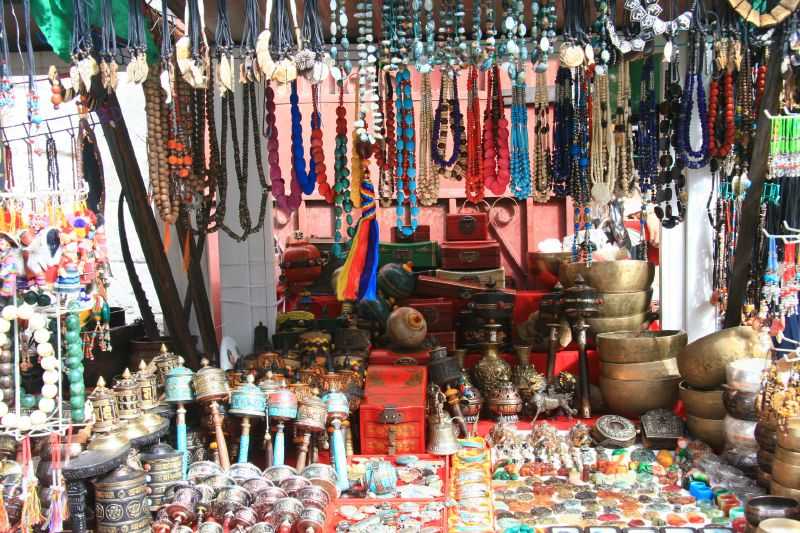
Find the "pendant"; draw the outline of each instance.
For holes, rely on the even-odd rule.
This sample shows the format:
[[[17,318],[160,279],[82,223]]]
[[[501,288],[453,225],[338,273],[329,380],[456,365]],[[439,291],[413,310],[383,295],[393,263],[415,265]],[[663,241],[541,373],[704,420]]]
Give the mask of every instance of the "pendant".
[[[574,68],[579,66],[584,62],[585,56],[583,49],[577,45],[567,43],[563,43],[559,50],[559,58],[562,65],[569,68]]]
[[[168,105],[172,103],[172,95],[170,79],[170,74],[168,69],[161,71],[160,78],[161,89],[165,92],[165,104]]]
[[[233,58],[228,56],[228,54],[222,54],[218,66],[218,76],[220,87],[220,94],[223,96],[229,91],[233,92],[234,80],[233,72],[234,72]]]
[[[672,59],[673,49],[673,44],[671,39],[668,39],[665,43],[663,51],[662,63],[670,63]]]
[[[604,206],[608,204],[612,199],[612,195],[610,189],[606,183],[598,182],[593,185],[591,190],[592,200],[600,206]]]
[[[265,30],[260,33],[257,39],[256,46],[256,58],[258,65],[258,69],[267,79],[271,79],[274,73],[276,66],[271,57],[269,48],[270,34],[270,30]]]

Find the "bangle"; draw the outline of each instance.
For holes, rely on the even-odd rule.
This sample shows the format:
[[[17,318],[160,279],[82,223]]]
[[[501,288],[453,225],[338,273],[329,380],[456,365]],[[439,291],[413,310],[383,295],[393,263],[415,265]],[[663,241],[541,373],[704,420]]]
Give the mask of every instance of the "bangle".
[[[467,463],[471,463],[480,462],[484,461],[486,455],[485,450],[481,450],[479,453],[466,455],[470,452],[463,450],[459,451],[457,456],[460,461]]]

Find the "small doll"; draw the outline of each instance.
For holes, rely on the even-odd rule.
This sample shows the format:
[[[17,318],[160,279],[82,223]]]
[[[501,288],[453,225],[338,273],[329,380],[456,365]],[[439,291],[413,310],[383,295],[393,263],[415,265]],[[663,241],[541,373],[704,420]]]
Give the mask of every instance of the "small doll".
[[[79,292],[81,285],[80,281],[79,252],[77,237],[74,231],[67,230],[61,233],[61,256],[58,265],[58,278],[56,287],[59,293],[64,294],[71,294]]]
[[[15,292],[17,288],[17,277],[19,273],[19,266],[18,243],[8,234],[3,231],[0,235],[0,304],[6,305],[12,301]]]

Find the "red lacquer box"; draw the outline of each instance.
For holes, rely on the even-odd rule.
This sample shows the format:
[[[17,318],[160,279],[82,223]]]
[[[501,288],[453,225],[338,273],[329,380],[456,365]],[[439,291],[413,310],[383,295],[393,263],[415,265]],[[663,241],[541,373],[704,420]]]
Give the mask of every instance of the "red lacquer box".
[[[488,239],[488,217],[487,213],[460,213],[446,215],[445,228],[445,237],[447,241],[480,241]]]
[[[406,305],[417,310],[422,314],[426,321],[428,332],[437,332],[450,331],[454,329],[454,319],[453,300],[445,298],[415,298],[407,301]]]
[[[441,265],[443,269],[464,270],[493,269],[501,266],[500,245],[495,241],[483,241],[473,241],[445,242],[440,245],[441,259]]]

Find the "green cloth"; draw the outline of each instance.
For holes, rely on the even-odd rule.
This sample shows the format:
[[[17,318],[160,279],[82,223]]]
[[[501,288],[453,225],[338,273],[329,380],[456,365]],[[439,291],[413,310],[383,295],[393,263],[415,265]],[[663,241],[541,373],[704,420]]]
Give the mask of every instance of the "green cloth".
[[[33,18],[40,29],[56,55],[66,62],[71,62],[72,43],[73,9],[72,1],[67,0],[32,0],[31,7]],[[128,2],[124,0],[112,0],[112,14],[118,42],[125,42],[128,37]],[[102,26],[100,14],[100,0],[96,0],[87,3],[91,26],[96,29]],[[158,61],[158,52],[151,33],[146,31],[148,63],[154,63]],[[145,27],[149,26],[145,21]]]

